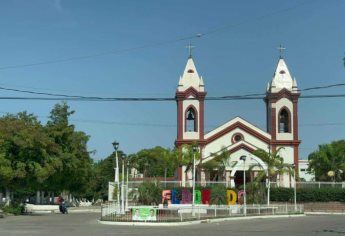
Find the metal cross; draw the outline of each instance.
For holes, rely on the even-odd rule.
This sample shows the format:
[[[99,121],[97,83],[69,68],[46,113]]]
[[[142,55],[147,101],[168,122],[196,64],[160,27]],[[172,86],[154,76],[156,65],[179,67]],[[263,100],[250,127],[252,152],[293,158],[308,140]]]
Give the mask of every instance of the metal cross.
[[[283,51],[287,49],[281,45],[278,45],[280,46],[276,48],[279,50],[280,56],[278,57],[283,58],[282,55],[283,55]]]
[[[188,48],[189,52],[189,58],[193,57],[192,56],[192,48],[196,47],[194,46],[190,43],[185,47]]]

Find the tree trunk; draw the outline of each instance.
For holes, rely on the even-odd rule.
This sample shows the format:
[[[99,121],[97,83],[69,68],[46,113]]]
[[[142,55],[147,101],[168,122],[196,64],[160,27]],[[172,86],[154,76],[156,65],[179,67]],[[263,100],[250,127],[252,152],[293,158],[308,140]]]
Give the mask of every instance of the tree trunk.
[[[40,199],[40,192],[39,189],[36,193],[36,204],[40,204],[41,200]]]
[[[10,191],[7,187],[6,189],[6,201],[5,206],[9,206],[11,201],[10,192]]]

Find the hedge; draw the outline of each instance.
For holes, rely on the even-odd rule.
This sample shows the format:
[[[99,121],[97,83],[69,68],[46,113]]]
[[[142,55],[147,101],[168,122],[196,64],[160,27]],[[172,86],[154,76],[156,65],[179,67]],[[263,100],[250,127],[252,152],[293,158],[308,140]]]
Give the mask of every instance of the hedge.
[[[334,201],[345,202],[345,189],[333,188],[304,188],[296,190],[296,197],[298,202],[325,202]],[[270,195],[270,201],[276,201],[293,202],[294,198],[294,188],[271,188]]]

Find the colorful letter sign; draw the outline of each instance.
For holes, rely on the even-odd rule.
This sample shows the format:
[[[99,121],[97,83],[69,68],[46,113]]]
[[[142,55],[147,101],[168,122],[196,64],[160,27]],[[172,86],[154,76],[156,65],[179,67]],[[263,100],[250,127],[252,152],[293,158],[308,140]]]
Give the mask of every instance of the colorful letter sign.
[[[236,192],[233,190],[227,190],[227,199],[228,205],[232,205],[236,204],[237,196]]]
[[[169,204],[171,203],[170,199],[171,201],[171,190],[163,190],[162,195],[162,201],[163,205],[165,203]]]
[[[172,189],[171,196],[172,204],[180,204],[180,199],[178,198],[177,191],[176,189]]]
[[[202,204],[210,204],[211,192],[209,189],[206,189],[202,190]]]
[[[182,191],[182,195],[181,204],[191,204],[192,202],[192,195],[188,189],[183,189]]]
[[[186,188],[182,189],[181,194],[182,195],[179,195],[178,190],[174,188],[175,189],[169,190],[163,190],[162,195],[162,203],[183,204],[192,204],[192,196],[191,189]],[[195,191],[195,204],[210,204],[211,202],[211,197],[212,193],[210,189],[204,189],[200,191],[201,190],[197,189]],[[226,190],[227,202],[228,205],[232,205],[236,204],[237,200],[239,203],[241,199],[245,193],[242,189],[240,192],[239,190],[238,195],[235,190]]]

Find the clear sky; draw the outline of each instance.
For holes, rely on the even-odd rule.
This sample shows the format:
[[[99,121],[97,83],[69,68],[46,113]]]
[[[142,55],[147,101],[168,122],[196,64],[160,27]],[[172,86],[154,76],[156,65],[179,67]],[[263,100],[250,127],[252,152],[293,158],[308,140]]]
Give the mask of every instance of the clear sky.
[[[290,0],[233,1],[227,0],[208,1],[204,0],[144,0],[92,0],[1,0],[0,5],[0,87],[60,94],[109,97],[174,97],[178,81],[187,61],[188,51],[185,47],[190,41],[194,46],[193,57],[199,74],[203,76],[208,96],[241,95],[251,93],[264,93],[268,82],[272,79],[279,55],[276,48],[280,43],[286,47],[284,57],[292,75],[296,78],[300,89],[331,84],[345,83],[345,69],[342,61],[345,50],[345,0],[306,0],[302,1]],[[127,153],[134,153],[142,149],[156,146],[173,147],[176,136],[176,105],[175,101],[157,102],[91,102],[71,101],[67,103],[77,112],[70,118],[77,129],[90,135],[89,150],[96,150],[94,160],[103,159],[113,152],[111,142],[116,140],[120,141],[120,149]],[[299,106],[300,140],[300,157],[305,158],[320,144],[345,138],[345,98],[326,98],[320,99],[300,99]],[[261,100],[239,101],[206,101],[205,106],[205,120],[206,132],[239,115],[265,131],[265,103]],[[25,111],[36,114],[44,125],[56,101],[1,100],[0,110],[1,114]],[[345,87],[303,92],[302,95],[323,94],[345,94]],[[29,94],[0,90],[1,96],[34,96]],[[188,38],[198,34],[202,37]]]

